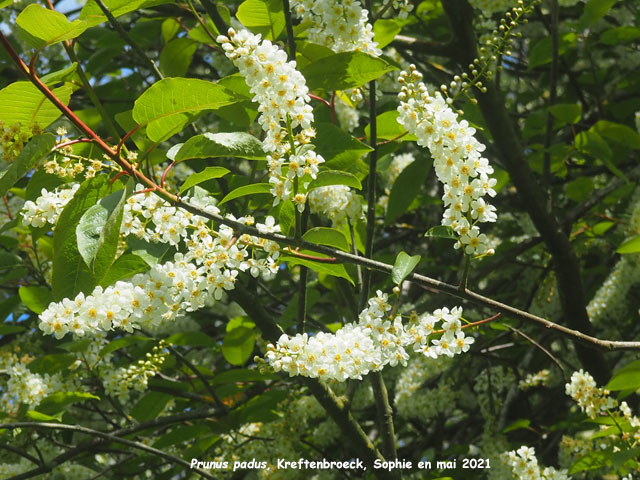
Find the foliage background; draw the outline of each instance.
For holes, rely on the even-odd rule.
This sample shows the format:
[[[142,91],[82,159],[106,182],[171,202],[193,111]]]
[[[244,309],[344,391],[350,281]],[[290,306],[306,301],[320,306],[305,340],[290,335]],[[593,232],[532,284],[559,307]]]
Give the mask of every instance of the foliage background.
[[[499,319],[473,328],[474,344],[467,354],[431,362],[417,357],[365,380],[326,384],[259,370],[254,360],[283,330],[295,335],[306,316],[308,331],[333,331],[354,320],[361,309],[363,264],[306,262],[292,252],[269,281],[241,273],[223,299],[150,332],[113,330],[99,340],[43,335],[37,318],[51,302],[112,284],[172,258],[185,245],[140,244],[113,234],[95,257],[106,258],[103,271],[68,281],[71,267],[85,268],[74,237],[80,216],[109,191],[92,186],[84,204],[66,213],[67,225],[24,226],[20,212],[25,201],[35,201],[41,192],[84,179],[86,170],[74,178],[44,172],[62,126],[71,140],[87,136],[26,80],[6,49],[0,52],[0,119],[3,123],[2,226],[0,230],[0,389],[4,400],[0,414],[0,473],[15,478],[186,478],[197,475],[184,464],[193,458],[235,461],[316,458],[344,460],[356,457],[412,460],[490,459],[491,470],[403,470],[404,476],[419,478],[510,478],[501,454],[525,445],[535,447],[540,464],[564,468],[575,478],[635,478],[638,472],[637,424],[618,422],[612,412],[590,420],[564,391],[573,371],[584,369],[637,412],[639,308],[640,197],[637,188],[639,138],[635,111],[640,110],[638,5],[632,0],[547,1],[533,5],[504,45],[500,22],[514,5],[508,2],[416,1],[406,19],[398,15],[396,2],[368,2],[376,42],[384,48],[383,65],[368,58],[348,69],[334,53],[307,40],[309,26],[285,15],[288,1],[252,0],[233,2],[108,1],[103,4],[116,18],[104,17],[98,1],[81,6],[50,5],[66,13],[64,28],[29,2],[0,2],[1,30],[7,44],[36,72],[71,111],[111,147],[129,132],[124,150],[137,151],[140,168],[159,184],[176,146],[201,133],[245,132],[261,140],[257,105],[215,40],[224,23],[241,23],[290,51],[294,37],[297,63],[312,91],[325,101],[313,100],[317,151],[370,201],[387,196],[375,209],[375,237],[368,234],[364,216],[352,226],[309,237],[311,243],[355,249],[388,266],[370,272],[370,296],[379,289],[390,294],[395,284],[390,272],[400,251],[421,257],[411,276],[401,286],[396,308],[407,315],[461,304],[470,323],[502,313]],[[470,87],[453,102],[487,148],[484,154],[495,169],[498,221],[486,230],[496,254],[469,261],[439,229],[442,189],[433,173],[430,156],[395,121],[398,69],[414,63],[435,91],[444,83],[455,96],[451,81],[481,57],[480,88]],[[289,202],[275,207],[263,180],[267,167],[262,151],[249,141],[232,150],[198,152],[167,174],[167,189],[176,194],[193,173],[220,166],[230,171],[210,170],[199,192],[221,199],[241,186],[262,183],[253,193],[229,200],[222,212],[262,219],[271,214],[291,238],[301,220]],[[136,101],[169,76],[173,86],[196,102],[186,118],[163,130],[136,114]],[[354,86],[365,88],[351,131],[335,105],[348,98],[341,91]],[[73,143],[68,157],[88,165],[92,158],[118,169],[114,162],[103,159],[98,142]],[[213,468],[211,476],[297,478],[298,472],[260,468],[237,473]],[[120,397],[104,387],[109,374],[132,365],[138,367]],[[235,101],[206,108],[201,104],[214,81],[231,91]],[[408,153],[416,159],[389,184],[393,159]],[[316,213],[305,216],[308,228],[333,226],[330,220]],[[523,379],[547,369],[547,381],[525,389]],[[317,471],[318,478],[359,477],[356,471]],[[123,189],[127,178],[119,176],[112,189]],[[148,94],[151,110],[160,100]],[[399,476],[379,470],[375,476]]]

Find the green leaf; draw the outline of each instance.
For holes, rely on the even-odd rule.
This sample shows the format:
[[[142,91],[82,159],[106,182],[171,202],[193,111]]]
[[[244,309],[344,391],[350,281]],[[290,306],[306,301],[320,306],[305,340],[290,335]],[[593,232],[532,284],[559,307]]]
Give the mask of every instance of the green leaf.
[[[317,174],[317,178],[311,181],[308,186],[307,190],[310,191],[317,188],[334,185],[345,185],[359,190],[362,189],[361,183],[356,176],[350,173],[336,170],[325,170],[327,171],[322,171]]]
[[[118,350],[141,342],[145,342],[154,341],[154,339],[150,337],[135,335],[128,335],[121,338],[116,339],[111,341],[105,346],[100,350],[99,355],[103,357]]]
[[[190,188],[203,182],[213,179],[220,178],[230,172],[228,169],[221,167],[206,167],[203,171],[199,172],[193,174],[188,177],[180,188],[179,193],[181,194]]]
[[[429,229],[424,235],[426,237],[442,238],[454,240],[457,240],[458,237],[452,227],[448,226],[438,225],[440,226],[435,226]]]
[[[432,164],[431,159],[424,155],[420,155],[416,160],[407,166],[400,174],[397,178],[391,190],[384,224],[388,224],[406,212],[408,208],[420,191],[427,177]]]
[[[159,449],[165,448],[169,446],[187,442],[192,442],[197,438],[210,432],[210,428],[206,424],[198,423],[200,424],[178,426],[174,428],[168,433],[163,434],[158,440],[153,443],[153,447]]]
[[[0,252],[0,270],[11,269],[24,266],[24,262],[21,257],[12,253],[4,252]]]
[[[347,252],[350,250],[348,241],[343,233],[337,229],[322,227],[316,227],[307,231],[303,236],[303,240],[314,243],[334,247]]]
[[[44,129],[61,116],[61,111],[40,92],[35,85],[30,82],[24,81],[15,82],[0,90],[0,104],[2,107],[0,110],[0,121],[8,125],[19,123],[24,126],[37,124]],[[72,91],[70,86],[65,85],[52,90],[58,99],[66,105],[68,104]]]
[[[565,192],[568,198],[576,202],[580,202],[586,199],[591,193],[594,190],[595,186],[592,179],[589,177],[580,177],[571,181],[565,185]]]
[[[118,257],[115,261],[109,268],[100,280],[100,285],[104,287],[115,284],[118,281],[127,279],[135,275],[135,274],[144,272],[148,270],[150,266],[141,256],[131,253],[125,253]]]
[[[568,124],[576,124],[580,120],[582,113],[582,108],[580,104],[557,104],[550,107],[549,106],[549,110],[553,116],[562,121]]]
[[[48,86],[52,86],[58,83],[63,82],[72,81],[75,74],[78,66],[77,62],[73,62],[71,65],[63,69],[49,73],[39,78],[44,84]]]
[[[636,236],[627,240],[616,250],[617,253],[624,254],[628,254],[640,252],[640,236]]]
[[[173,396],[167,393],[155,392],[149,392],[141,398],[134,406],[131,411],[131,416],[139,422],[142,422],[152,420],[159,416]]]
[[[180,23],[176,19],[172,18],[166,18],[162,23],[161,27],[162,37],[165,44],[169,43],[175,36],[180,30]],[[191,30],[188,35],[191,37]]]
[[[113,193],[101,199],[84,213],[80,219],[76,228],[76,233],[78,250],[86,264],[97,279],[101,279],[110,267],[115,258],[125,202],[133,187],[133,183],[129,182],[127,188]]]
[[[400,285],[405,279],[415,268],[421,260],[421,255],[410,256],[402,250],[397,256],[392,271],[392,280],[396,285]]]
[[[398,22],[392,19],[378,19],[374,25],[374,39],[378,44],[378,48],[383,48],[393,41],[396,35],[401,31],[401,27]]]
[[[406,141],[415,141],[418,139],[415,135],[407,133],[403,126],[398,123],[398,114],[397,110],[393,110],[379,114],[376,118],[377,136],[378,139],[387,140],[396,139],[395,141],[401,142]],[[366,138],[370,138],[370,125],[365,126],[365,134]]]
[[[180,77],[185,75],[191,63],[193,56],[197,49],[198,45],[194,40],[184,37],[180,37],[170,41],[164,46],[159,57],[159,69],[166,77]]]
[[[590,130],[581,132],[575,137],[574,142],[575,145],[578,150],[600,160],[611,160],[613,154],[609,146],[598,133],[590,129]]]
[[[234,132],[232,133],[209,133],[193,136],[183,144],[178,151],[175,157],[176,162],[197,158],[235,157],[253,160],[264,160],[266,157],[260,141],[252,135],[244,132]]]
[[[143,259],[149,266],[156,266],[165,254],[166,254],[170,247],[166,244],[147,241],[134,237],[129,237],[128,243],[131,253]]]
[[[281,228],[281,233],[284,235],[288,235],[290,230],[295,224],[295,206],[291,200],[286,200],[281,202],[278,212],[278,222]]]
[[[325,274],[342,278],[344,278],[349,281],[352,285],[355,285],[353,281],[347,272],[343,264],[319,262],[309,259],[285,255],[280,257],[280,261],[286,261],[290,266],[301,265],[307,267],[320,274]],[[328,258],[328,256],[313,252],[303,250],[298,253],[306,254],[321,258]]]
[[[235,189],[225,196],[218,204],[219,206],[233,199],[249,195],[260,194],[269,194],[272,187],[271,184],[265,183],[259,183],[255,184],[252,184],[239,187]]]
[[[608,230],[615,226],[615,222],[611,221],[603,221],[605,222],[600,222],[596,224],[592,227],[592,230],[595,235],[601,235],[605,234]]]
[[[583,29],[594,23],[601,18],[604,17],[611,8],[615,4],[617,0],[588,0],[578,21],[578,28]]]
[[[255,328],[255,323],[247,316],[242,315],[233,318],[229,320],[225,328],[225,332],[229,332],[233,329],[243,327],[251,329]]]
[[[21,286],[19,289],[19,296],[23,303],[32,311],[37,314],[41,314],[49,305],[54,300],[50,289],[43,286]]]
[[[216,347],[219,345],[210,337],[202,332],[190,331],[192,332],[181,332],[170,336],[166,341],[168,344],[182,346],[198,346],[212,348]]]
[[[89,400],[100,400],[100,397],[94,395],[86,392],[57,392],[43,399],[38,406],[39,412],[49,415],[53,415],[64,412],[67,407],[72,404]]]
[[[224,357],[230,364],[238,366],[244,365],[251,355],[254,349],[256,335],[254,330],[244,327],[238,327],[226,333],[222,345],[222,352]]]
[[[633,149],[640,149],[640,135],[633,129],[625,125],[604,120],[600,120],[589,129],[594,132],[595,132],[601,136],[619,143]]]
[[[16,326],[12,325],[0,324],[0,336],[3,335],[9,335],[17,333],[23,332],[26,330],[24,327]],[[18,298],[16,297],[11,297],[14,298]],[[20,302],[15,302],[18,303]]]
[[[277,39],[284,29],[286,24],[281,0],[245,0],[238,8],[236,16],[243,25],[254,32],[262,34],[263,38],[271,40]]]
[[[36,421],[43,422],[62,422],[62,417],[64,412],[60,412],[54,416],[44,414],[34,410],[29,410],[25,413],[28,417]]]
[[[501,431],[503,432],[501,433],[505,434],[509,432],[521,429],[529,429],[530,427],[531,421],[527,419],[519,419],[512,423]]]
[[[597,469],[610,465],[611,461],[611,452],[601,451],[597,450],[589,453],[585,456],[581,458],[572,465],[568,472],[569,475],[573,475],[580,472]]]
[[[316,138],[314,141],[317,153],[321,155],[327,163],[338,164],[350,164],[372,150],[372,148],[357,139],[340,128],[330,123],[317,122],[313,125],[316,130]]]
[[[640,387],[640,360],[635,360],[617,371],[613,376],[605,388],[609,390],[614,391],[629,389],[636,389]],[[639,240],[638,244],[640,251],[640,241]],[[640,240],[640,237],[636,237],[636,239]]]
[[[64,298],[72,298],[81,291],[86,293],[92,290],[98,282],[79,252],[76,237],[76,228],[85,212],[102,198],[110,193],[113,187],[106,175],[100,175],[82,183],[79,189],[63,210],[59,218],[54,234],[54,249],[56,253],[53,259],[52,274],[52,287],[54,300],[58,301]]]
[[[370,56],[362,52],[353,51],[335,54],[329,57],[325,57],[302,68],[301,72],[307,80],[307,84],[310,90],[322,89],[328,92],[359,87],[391,71],[396,70],[396,67],[379,58]]]
[[[140,96],[136,101],[132,112],[133,118],[139,125],[145,126],[148,137],[155,142],[163,141],[179,131],[186,125],[192,121],[199,112],[207,110],[214,110],[223,106],[235,103],[237,99],[233,93],[221,86],[208,81],[190,78],[166,78],[155,83]]]
[[[534,45],[529,54],[529,63],[528,68],[530,69],[550,63],[552,60],[552,45],[551,36],[545,36]],[[566,53],[567,49],[573,46],[576,42],[578,38],[575,33],[570,32],[563,35],[559,38],[558,47],[558,55],[560,56]]]
[[[23,39],[31,46],[38,49],[66,40],[70,40],[79,36],[88,28],[88,24],[82,20],[69,21],[64,14],[57,12],[36,4],[30,4],[16,17],[16,23],[19,32]]]
[[[39,356],[32,362],[28,364],[28,368],[31,372],[41,374],[51,374],[68,369],[77,359],[76,355],[72,354],[47,354],[49,355]]]
[[[23,149],[17,157],[3,173],[2,177],[0,177],[0,197],[6,195],[10,188],[30,170],[43,158],[49,153],[54,146],[56,140],[54,135],[50,133],[44,133],[33,138]]]
[[[640,38],[640,28],[629,26],[621,26],[608,29],[601,34],[599,38],[600,43],[602,43],[611,46],[630,43]]]
[[[103,2],[115,18],[139,9],[168,3],[172,3],[172,0],[103,0]],[[92,27],[107,21],[107,19],[102,10],[94,0],[88,0],[80,12],[80,19],[86,21],[90,27]]]

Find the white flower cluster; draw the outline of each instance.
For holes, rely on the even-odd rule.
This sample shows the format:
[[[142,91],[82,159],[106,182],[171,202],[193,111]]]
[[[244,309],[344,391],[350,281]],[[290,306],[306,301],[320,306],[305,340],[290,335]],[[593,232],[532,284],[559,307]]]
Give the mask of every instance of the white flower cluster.
[[[519,388],[523,390],[535,387],[540,385],[545,386],[547,385],[550,379],[550,372],[548,369],[544,369],[534,374],[530,373],[524,379],[519,382]]]
[[[393,0],[392,6],[398,13],[398,18],[402,19],[406,19],[411,11],[414,9],[414,5],[411,2],[411,0]]]
[[[453,228],[459,236],[456,248],[462,247],[467,255],[481,255],[489,252],[488,237],[480,231],[476,224],[480,222],[495,222],[497,218],[495,207],[483,200],[485,195],[494,196],[496,180],[489,177],[493,170],[487,159],[481,156],[486,147],[474,138],[475,129],[469,126],[467,120],[458,121],[457,116],[438,91],[434,96],[430,95],[425,85],[421,81],[422,75],[411,65],[409,72],[404,71],[400,73],[399,81],[403,86],[398,96],[400,100],[398,122],[418,139],[417,143],[429,149],[432,156],[437,177],[444,185],[443,201],[446,209],[443,215],[442,224]]]
[[[259,103],[260,118],[259,122],[267,134],[262,146],[266,152],[282,151],[284,141],[287,136],[287,119],[290,120],[292,129],[300,126],[304,129],[309,129],[313,120],[313,115],[305,79],[296,69],[296,61],[287,61],[286,52],[268,40],[262,40],[260,35],[255,35],[247,30],[236,31],[230,28],[227,36],[220,35],[217,39],[228,57],[238,68],[254,96],[253,101]]]
[[[293,10],[302,22],[310,22],[311,26],[307,31],[308,38],[311,42],[326,46],[336,52],[355,51],[361,51],[373,56],[378,56],[382,53],[373,39],[374,35],[372,26],[368,22],[368,11],[362,8],[360,1],[356,0],[295,0],[290,3]]]
[[[639,133],[640,131],[640,111],[639,111],[635,113],[635,123],[636,129]]]
[[[565,393],[573,398],[584,412],[592,419],[596,418],[600,412],[605,412],[618,406],[618,401],[608,395],[610,391],[597,387],[595,381],[591,375],[587,372],[581,370],[572,374],[570,383],[565,384]]]
[[[22,211],[22,222],[24,226],[42,227],[47,223],[55,225],[60,214],[70,200],[78,189],[80,185],[76,183],[71,186],[65,186],[57,188],[52,192],[48,192],[44,187],[41,191],[41,196],[34,201],[25,201]]]
[[[126,200],[121,227],[121,234],[125,236],[132,235],[147,241],[165,243],[176,245],[190,236],[191,227],[201,231],[204,236],[208,229],[206,225],[207,219],[171,205],[153,192],[146,190],[141,184],[137,184],[135,191],[140,193],[135,193]],[[211,214],[219,214],[220,211],[210,197],[203,199],[192,197],[189,203]]]
[[[457,395],[452,380],[448,378],[439,382],[430,389],[424,386],[427,381],[447,369],[451,363],[450,357],[442,357],[435,359],[429,358],[422,355],[411,356],[406,368],[401,371],[395,384],[394,404],[399,416],[403,418],[418,418],[425,423],[439,414],[446,414],[452,411],[456,406],[456,399]]]
[[[435,359],[443,354],[450,357],[469,350],[475,338],[466,336],[461,328],[462,308],[456,307],[450,311],[446,308],[436,310],[433,314],[413,315],[409,325],[405,327],[400,316],[393,318],[387,316],[392,307],[388,302],[388,296],[379,290],[376,297],[369,299],[368,306],[359,314],[359,322],[345,325],[334,334],[320,332],[312,336],[305,333],[293,337],[283,334],[275,346],[269,343],[265,356],[266,362],[276,371],[286,371],[290,376],[299,375],[326,380],[344,381],[348,378],[360,379],[371,371],[378,371],[387,365],[406,364],[409,357],[405,347],[412,346],[414,351]],[[442,321],[442,331],[436,331],[435,324]],[[431,335],[442,333],[436,340]]]
[[[622,255],[606,279],[597,291],[587,306],[587,312],[592,323],[610,326],[617,323],[620,318],[625,318],[630,298],[629,294],[640,281],[640,253],[631,253]],[[625,232],[628,239],[640,234],[640,188],[637,188],[632,198],[628,211],[630,215],[628,227]]]
[[[277,243],[242,234],[236,238],[231,228],[221,225],[217,232],[209,229],[205,218],[185,212],[178,213],[174,208],[164,204],[156,209],[154,215],[161,215],[152,220],[161,233],[166,231],[168,235],[160,235],[158,239],[175,245],[182,239],[189,248],[187,254],[177,253],[172,261],[156,265],[146,272],[137,274],[128,281],[120,281],[106,288],[96,287],[90,295],[78,294],[75,299],[65,299],[60,302],[52,302],[40,316],[40,328],[46,334],[53,334],[59,339],[69,332],[79,336],[96,331],[107,331],[117,328],[132,332],[134,328],[144,327],[153,330],[161,321],[172,321],[185,312],[195,311],[205,306],[211,297],[219,301],[224,291],[233,289],[239,271],[248,271],[254,277],[261,275],[268,277],[278,272],[276,260],[280,252]],[[145,238],[149,231],[147,224],[137,229],[128,231],[124,226],[125,233],[139,234]],[[258,224],[259,229],[279,230],[273,219],[268,216],[266,225]],[[266,250],[267,256],[263,258],[255,258],[250,251],[251,246]],[[206,198],[199,200],[194,198],[190,201],[207,210],[218,208],[206,203]],[[237,221],[252,223],[253,218],[243,218]],[[147,198],[149,204],[156,204],[157,199]],[[137,202],[128,204],[134,212]]]
[[[146,360],[140,360],[135,364],[120,368],[110,371],[103,375],[103,384],[107,393],[113,396],[117,396],[122,403],[127,402],[130,397],[130,391],[133,390],[140,392],[146,391],[148,384],[148,378],[155,376],[160,370],[169,353],[166,349],[166,345],[163,339],[159,344],[154,347],[152,352],[146,353]]]
[[[334,102],[334,107],[337,119],[340,125],[348,131],[353,132],[358,126],[360,117],[357,109],[357,105],[354,103],[343,94],[336,94]]]
[[[515,5],[516,1],[514,0],[469,0],[469,2],[474,9],[481,11],[482,14],[488,17],[492,15],[497,12],[505,12],[511,9]]]
[[[403,154],[392,155],[392,159],[387,169],[382,172],[383,187],[387,190],[391,188],[402,171],[408,166],[416,160],[412,152],[402,153]]]
[[[272,185],[272,193],[275,197],[274,206],[281,200],[292,198],[301,212],[304,208],[306,195],[298,191],[297,179],[304,177],[316,178],[319,164],[324,162],[322,156],[316,154],[310,144],[316,132],[310,127],[314,119],[305,78],[296,69],[296,61],[287,61],[286,52],[267,40],[262,41],[260,35],[255,35],[246,30],[238,31],[229,28],[228,37],[220,35],[217,40],[222,46],[227,56],[238,68],[254,96],[253,101],[259,103],[260,116],[258,120],[266,134],[263,144],[263,150],[271,155],[267,156],[270,175],[269,181]],[[303,129],[292,138],[293,130],[299,128]],[[288,162],[282,157],[288,154]]]
[[[517,480],[569,480],[566,470],[557,470],[552,467],[545,467],[543,468],[538,465],[538,461],[535,455],[535,449],[532,447],[522,446],[516,451],[510,451],[505,454],[505,460],[511,468],[514,475]]]
[[[66,386],[59,374],[50,375],[48,374],[41,375],[36,373],[32,373],[27,367],[27,362],[20,360],[16,355],[5,352],[0,352],[0,371],[5,371],[9,376],[5,387],[2,388],[3,393],[0,399],[0,411],[6,412],[11,416],[15,415],[22,404],[26,404],[32,409],[38,406],[42,399],[56,392],[64,391]]]
[[[354,225],[358,219],[362,217],[363,212],[362,197],[356,193],[347,186],[341,185],[331,185],[312,190],[309,195],[309,204],[311,212],[324,215],[329,218],[334,226],[340,225],[347,221]]]

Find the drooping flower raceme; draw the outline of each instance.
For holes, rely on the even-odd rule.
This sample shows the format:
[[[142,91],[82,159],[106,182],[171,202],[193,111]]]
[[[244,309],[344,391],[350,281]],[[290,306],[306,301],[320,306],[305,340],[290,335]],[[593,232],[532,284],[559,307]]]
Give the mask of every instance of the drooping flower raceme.
[[[381,56],[382,52],[373,39],[374,35],[372,26],[368,21],[369,12],[362,8],[361,2],[357,0],[294,0],[291,5],[294,12],[302,22],[308,22],[312,25],[307,30],[307,34],[310,41],[324,46],[337,53],[359,51],[375,57]],[[340,92],[336,92],[334,106],[337,117],[343,127],[350,131],[357,127],[359,122],[358,104],[363,101],[363,88],[355,88]]]
[[[600,412],[605,412],[609,409],[615,408],[618,404],[617,400],[609,396],[609,391],[597,387],[595,381],[591,375],[587,372],[581,370],[572,374],[571,378],[571,382],[566,384],[565,389],[566,394],[571,396],[577,402],[580,407],[590,418],[595,419]]]
[[[505,459],[516,479],[521,480],[531,480],[535,479],[542,480],[569,480],[566,470],[557,470],[552,467],[540,467],[533,447],[522,446],[516,451],[510,451],[505,454]]]
[[[0,397],[0,410],[15,416],[22,404],[26,404],[33,409],[38,406],[44,398],[54,393],[63,391],[71,387],[64,382],[58,373],[52,375],[33,373],[27,367],[30,359],[20,359],[15,355],[8,352],[0,352],[0,370],[5,371],[9,376],[6,384],[0,388],[3,393]]]
[[[230,28],[227,36],[220,36],[216,39],[222,46],[227,56],[238,68],[254,96],[252,100],[259,104],[260,116],[258,120],[266,134],[263,143],[263,150],[268,153],[269,181],[272,185],[272,193],[275,197],[274,206],[281,200],[292,199],[301,212],[304,208],[306,195],[296,179],[304,177],[315,180],[319,164],[324,162],[323,158],[314,152],[311,142],[316,133],[311,127],[314,119],[305,78],[296,69],[296,61],[287,61],[286,52],[267,40],[262,40],[260,35],[255,35],[246,30],[236,31]],[[294,130],[301,129],[295,136]]]
[[[334,334],[320,332],[312,336],[305,333],[293,337],[283,334],[275,345],[268,345],[265,357],[267,363],[276,371],[285,371],[292,376],[299,375],[327,380],[343,381],[349,378],[358,379],[372,371],[378,371],[387,365],[407,364],[409,356],[405,348],[411,346],[413,350],[433,359],[443,355],[450,356],[468,351],[475,338],[466,336],[461,327],[462,308],[456,307],[450,311],[446,308],[436,310],[433,314],[413,315],[408,324],[404,324],[400,316],[392,318],[387,314],[391,309],[387,295],[378,290],[377,296],[369,299],[368,306],[360,313],[358,323],[347,324]],[[435,326],[442,321],[441,330],[437,331]]]
[[[477,223],[486,222],[495,222],[497,218],[495,207],[485,201],[484,197],[488,195],[492,197],[496,195],[494,188],[496,180],[489,177],[493,170],[487,159],[481,156],[486,147],[474,138],[475,129],[469,126],[467,120],[458,121],[458,115],[448,105],[438,91],[432,96],[421,81],[422,76],[412,64],[409,72],[404,71],[400,73],[399,82],[403,85],[399,95],[400,103],[398,121],[401,125],[418,138],[417,144],[428,148],[432,156],[437,177],[444,185],[443,201],[446,209],[443,215],[442,224],[451,227],[460,236],[455,248],[463,248],[468,255],[482,255],[489,251],[488,237],[481,233]]]
[[[79,184],[75,184],[71,187],[62,187],[56,188],[52,193],[43,188],[39,197],[34,201],[26,201],[22,210],[22,222],[24,226],[42,227],[47,223],[55,225],[60,214],[66,205],[71,199],[80,186]]]
[[[347,186],[341,185],[331,185],[312,190],[309,195],[309,203],[311,212],[324,215],[331,219],[333,226],[342,225],[346,220],[350,221],[352,225],[362,216],[362,198]]]
[[[373,27],[368,22],[368,11],[362,8],[360,1],[356,0],[295,0],[290,3],[294,12],[303,22],[308,21],[312,24],[307,31],[308,38],[311,42],[325,46],[336,52],[351,51],[358,50],[373,56],[378,56],[382,53],[374,39]]]
[[[65,299],[60,302],[52,302],[40,316],[40,328],[46,334],[54,334],[58,339],[70,332],[78,336],[97,331],[108,331],[116,328],[132,332],[134,328],[146,328],[153,329],[162,321],[172,321],[182,314],[200,309],[212,299],[219,300],[225,291],[233,289],[239,271],[247,271],[253,276],[271,276],[277,272],[276,260],[280,250],[276,243],[248,235],[235,236],[233,229],[221,225],[216,232],[209,227],[206,218],[184,212],[173,211],[171,206],[151,193],[132,196],[126,203],[130,211],[125,211],[122,232],[143,238],[175,245],[182,241],[188,248],[187,254],[176,253],[172,261],[152,266],[148,271],[134,275],[130,280],[120,281],[106,288],[98,286],[88,296],[80,293],[73,299]],[[143,210],[140,214],[146,223],[134,228],[127,224],[138,218],[135,214],[140,206],[139,202],[148,203],[152,213]],[[205,199],[191,198],[191,203],[207,211],[218,213],[218,209]],[[255,248],[262,249],[267,255],[262,258],[255,257]],[[272,219],[266,222],[274,232],[279,228]],[[252,218],[237,219],[245,223],[253,222]],[[165,215],[176,219],[170,219],[163,225]],[[150,233],[157,229],[160,234],[155,236]],[[258,229],[268,227],[258,224]]]

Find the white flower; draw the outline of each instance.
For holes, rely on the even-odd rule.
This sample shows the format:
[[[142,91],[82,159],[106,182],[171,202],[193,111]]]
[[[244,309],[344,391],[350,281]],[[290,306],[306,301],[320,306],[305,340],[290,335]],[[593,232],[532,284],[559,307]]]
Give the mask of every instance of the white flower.
[[[475,130],[465,120],[459,121],[458,116],[447,104],[445,100],[438,91],[432,96],[421,81],[422,76],[412,64],[408,72],[401,72],[399,80],[403,87],[399,95],[398,122],[418,139],[416,143],[429,149],[434,161],[434,168],[438,178],[444,185],[443,201],[446,208],[442,220],[443,225],[452,227],[460,237],[454,247],[461,248],[469,255],[482,255],[489,251],[488,238],[468,222],[494,222],[498,219],[494,207],[481,198],[485,195],[494,196],[496,180],[488,177],[493,171],[486,158],[481,155],[486,148],[474,138]]]

